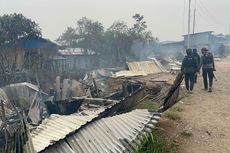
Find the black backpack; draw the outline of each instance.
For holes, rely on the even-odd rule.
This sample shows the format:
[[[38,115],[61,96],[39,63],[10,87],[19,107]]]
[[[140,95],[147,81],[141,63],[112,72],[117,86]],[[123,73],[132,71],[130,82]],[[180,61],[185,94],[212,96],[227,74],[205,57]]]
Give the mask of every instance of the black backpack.
[[[194,67],[195,69],[196,65],[196,59],[194,57],[190,56],[186,56],[185,58],[184,65],[185,68],[190,67]]]

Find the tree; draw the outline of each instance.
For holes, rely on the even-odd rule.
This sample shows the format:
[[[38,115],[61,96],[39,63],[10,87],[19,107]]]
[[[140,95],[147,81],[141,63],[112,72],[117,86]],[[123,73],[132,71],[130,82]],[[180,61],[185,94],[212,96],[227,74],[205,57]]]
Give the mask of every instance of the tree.
[[[124,21],[115,21],[105,32],[103,26],[100,22],[91,20],[85,17],[77,21],[77,26],[74,28],[68,28],[57,40],[66,46],[71,47],[76,47],[83,48],[87,54],[87,50],[93,50],[101,54],[102,61],[107,65],[111,64],[112,66],[116,66],[121,65],[125,63],[127,57],[130,58],[137,58],[144,52],[140,52],[145,50],[144,55],[147,55],[147,52],[149,44],[155,41],[150,31],[146,30],[147,28],[146,21],[144,21],[144,15],[136,14],[132,17],[135,21],[133,27],[129,28]]]
[[[144,17],[144,16],[137,13],[133,16],[133,18],[136,22],[133,27],[134,32],[139,33],[143,31],[147,28],[146,21],[143,21]]]
[[[0,16],[0,45],[7,41],[11,41],[31,34],[41,36],[41,29],[38,25],[38,24],[33,21],[32,20],[25,17],[21,14],[17,14],[15,13],[13,14],[6,15],[8,14],[6,14],[2,16]]]
[[[125,22],[123,21],[115,21],[107,30],[104,35],[104,38],[106,46],[109,46],[109,50],[108,47],[106,51],[104,54],[105,55],[107,51],[107,54],[111,57],[109,58],[114,58],[114,63],[121,63],[122,61],[125,57],[128,52],[130,43],[128,42],[129,38],[127,37],[129,37],[128,33],[129,29]]]
[[[85,17],[83,17],[83,18],[77,21],[77,27],[75,28],[70,28],[70,27],[56,40],[69,47],[76,47],[83,48],[87,53],[87,50],[93,50],[99,52],[100,52],[102,43],[102,38],[104,33],[104,29],[103,25],[99,22],[97,21],[93,21]]]
[[[144,21],[144,16],[137,13],[133,16],[133,18],[135,21],[135,22],[132,28],[130,28],[130,38],[132,43],[130,49],[130,55],[134,58],[146,58],[151,51],[149,46],[155,43],[156,41],[152,35],[151,31],[148,31],[147,28],[146,21]]]
[[[71,27],[67,27],[67,30],[63,33],[62,34],[56,41],[60,43],[61,45],[66,46],[76,46],[77,42],[76,36],[77,37],[76,31],[75,29]]]
[[[137,13],[133,16],[133,18],[135,21],[134,25],[133,26],[130,30],[130,32],[132,36],[134,39],[138,39],[140,41],[144,43],[151,41],[154,41],[154,39],[152,35],[151,31],[147,31],[146,29],[147,29],[146,21],[143,21],[144,17],[144,16]]]

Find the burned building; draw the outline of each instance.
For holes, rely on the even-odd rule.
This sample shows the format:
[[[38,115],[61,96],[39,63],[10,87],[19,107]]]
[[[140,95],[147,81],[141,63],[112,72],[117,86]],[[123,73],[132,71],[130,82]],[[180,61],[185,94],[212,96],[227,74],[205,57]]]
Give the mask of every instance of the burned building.
[[[6,43],[1,47],[0,52],[0,63],[1,61],[0,68],[0,73],[1,77],[0,84],[1,86],[12,83],[23,82],[27,81],[36,83],[37,85],[36,78],[43,81],[42,77],[43,78],[48,75],[47,72],[50,72],[51,68],[50,57],[54,56],[56,55],[56,51],[58,47],[56,44],[50,41],[35,35],[28,35],[28,36],[20,38],[16,40],[9,42]]]
[[[65,49],[61,49],[57,50],[57,56],[53,57],[51,57],[52,61],[52,65],[53,69],[56,73],[56,74],[63,75],[67,76],[71,78],[74,76],[77,76],[84,75],[86,71],[89,71],[95,69],[99,67],[99,62],[97,57],[98,55],[97,53],[93,51],[89,51],[85,52],[83,49],[79,48],[69,48]]]

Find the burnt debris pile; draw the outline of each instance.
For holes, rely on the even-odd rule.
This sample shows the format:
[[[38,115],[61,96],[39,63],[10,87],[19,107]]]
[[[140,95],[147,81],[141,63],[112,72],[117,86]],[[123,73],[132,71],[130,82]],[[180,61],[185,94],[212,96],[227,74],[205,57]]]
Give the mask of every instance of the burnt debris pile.
[[[0,92],[1,104],[1,118],[0,143],[2,152],[13,152],[17,153],[30,152],[42,152],[46,153],[59,152],[132,152],[143,135],[152,131],[156,124],[159,120],[162,113],[176,103],[179,94],[180,84],[183,78],[180,73],[176,76],[168,72],[155,58],[149,61],[133,62],[127,62],[127,70],[107,69],[99,69],[87,72],[82,79],[75,79],[62,76],[58,76],[52,82],[48,89],[41,90],[41,86],[34,85],[26,82],[7,85],[1,88]],[[145,100],[149,100],[153,103],[158,103],[159,107],[153,110],[139,109],[135,109],[136,106]],[[47,93],[42,91],[48,91]]]

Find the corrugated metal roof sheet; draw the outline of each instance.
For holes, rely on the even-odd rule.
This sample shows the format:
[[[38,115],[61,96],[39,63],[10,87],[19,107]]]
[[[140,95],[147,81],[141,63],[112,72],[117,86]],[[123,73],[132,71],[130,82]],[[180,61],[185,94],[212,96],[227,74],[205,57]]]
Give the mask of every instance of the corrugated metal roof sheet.
[[[134,111],[127,113],[114,116],[113,117],[103,118],[87,125],[86,127],[81,129],[76,133],[69,136],[65,139],[60,141],[54,145],[46,149],[43,153],[77,153],[75,152],[82,153],[92,153],[115,152],[130,152],[134,150],[136,145],[138,144],[141,137],[144,134],[152,131],[158,121],[160,117],[160,114],[146,110],[134,110]]]
[[[145,76],[149,74],[156,73],[166,72],[163,67],[156,59],[152,58],[151,61],[145,61],[131,62],[127,62],[127,65],[129,70],[127,71],[122,71],[116,72],[115,76],[118,77],[124,76],[124,77],[141,76]]]
[[[9,88],[13,88],[11,87],[17,88],[28,87],[29,89],[33,89],[33,90],[38,92],[39,90],[38,86],[32,84],[27,82],[23,82],[21,83],[17,83],[8,85],[2,88],[4,89]]]
[[[82,105],[83,106],[79,109],[84,109],[79,112],[69,115],[61,115],[53,114],[48,118],[46,119],[34,130],[31,133],[32,140],[34,144],[35,151],[39,152],[41,151],[50,145],[56,143],[60,140],[64,138],[71,133],[74,132],[83,126],[87,124],[87,123],[100,118],[101,117],[105,116],[110,112],[114,112],[117,108],[115,107],[119,106],[119,101],[106,99],[112,103],[110,105],[97,108],[83,108],[86,106]]]
[[[29,35],[15,40],[13,41],[8,42],[3,45],[3,47],[8,48],[17,48],[34,49],[57,49],[58,47],[58,45],[53,42],[51,42],[51,41],[35,35]]]
[[[141,71],[147,74],[155,73],[159,73],[162,72],[162,71],[154,61],[142,61],[138,62],[127,62],[128,67],[130,71],[139,72]]]
[[[62,141],[61,139],[65,138],[67,135],[67,138],[69,134],[78,130],[84,125],[86,125],[87,122],[91,122],[102,117],[112,113],[116,111],[120,108],[125,108],[128,99],[134,95],[138,94],[138,93],[143,90],[139,90],[120,101],[114,101],[114,103],[108,106],[104,107],[89,109],[89,108],[80,112],[80,113],[76,113],[69,116],[52,115],[52,116],[44,121],[43,122],[36,130],[32,132],[32,140],[34,144],[35,148],[37,152],[41,151],[50,145],[54,144],[58,141]],[[83,117],[81,120],[79,114],[84,114],[90,116],[89,118],[85,118],[88,116],[80,116]],[[64,127],[68,125],[68,127]],[[137,98],[139,97],[134,96]],[[109,101],[111,100],[106,100]],[[133,103],[135,102],[134,100]]]
[[[137,72],[133,71],[118,71],[120,72],[116,72],[115,76],[116,74],[116,77],[120,77],[124,76],[125,77],[140,76],[146,76],[147,74],[145,72],[141,71],[135,71]]]
[[[64,55],[68,55],[66,56],[73,55],[92,55],[96,54],[95,51],[87,51],[87,54],[85,54],[84,50],[81,48],[66,48],[68,49],[58,50],[59,54]]]
[[[66,135],[74,131],[79,128],[86,123],[96,117],[94,116],[96,115],[84,116],[79,115],[81,114],[76,113],[75,114],[67,115],[59,115],[53,114],[48,118],[43,121],[41,125],[31,132],[31,135],[35,150],[36,151],[38,152],[42,150],[46,147],[52,144],[61,139],[66,137]]]

